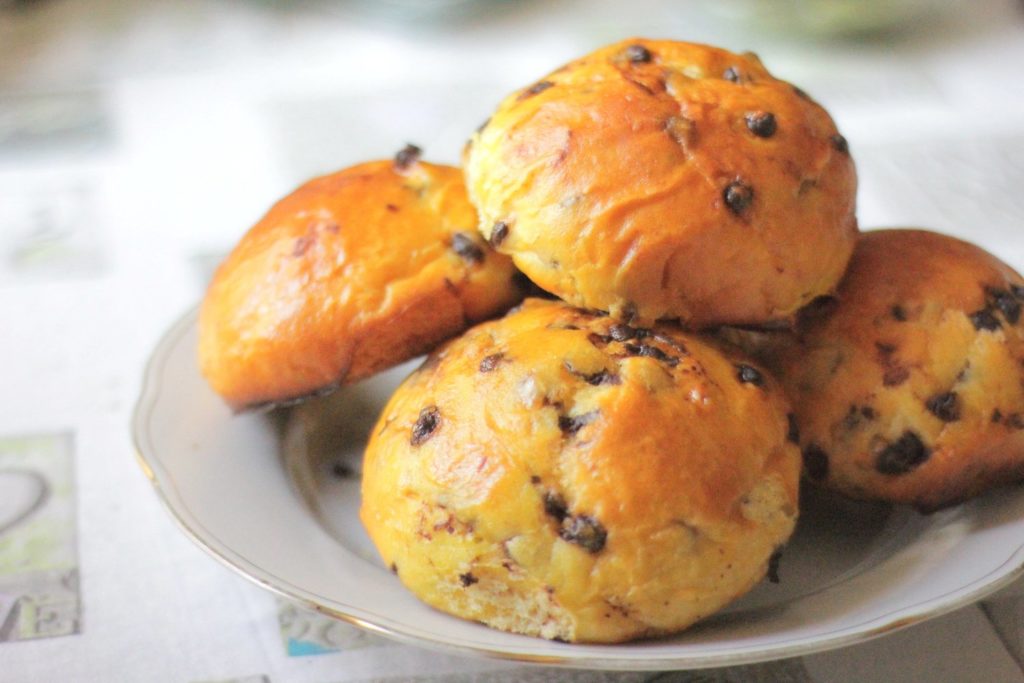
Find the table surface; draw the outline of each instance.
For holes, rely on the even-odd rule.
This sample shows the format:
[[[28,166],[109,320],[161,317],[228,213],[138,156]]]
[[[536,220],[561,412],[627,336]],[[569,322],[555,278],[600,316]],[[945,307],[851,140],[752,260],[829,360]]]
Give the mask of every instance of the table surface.
[[[923,226],[972,239],[1021,270],[1024,264],[1024,46],[1024,6],[1005,0],[950,3],[942,15],[924,15],[907,30],[859,40],[773,35],[688,2],[478,2],[447,13],[398,9],[403,3],[305,1],[286,7],[267,2],[65,0],[0,2],[0,308],[7,323],[0,327],[0,476],[23,478],[14,490],[40,494],[31,518],[2,521],[19,502],[0,498],[0,681],[543,681],[1024,681],[1024,584],[1014,585],[982,603],[859,646],[781,662],[709,671],[650,674],[581,673],[441,655],[385,640],[282,602],[210,560],[174,527],[134,461],[128,423],[146,358],[162,332],[200,298],[212,267],[272,201],[306,178],[362,160],[388,156],[408,141],[419,143],[433,160],[456,161],[464,139],[504,94],[588,49],[630,35],[666,36],[755,50],[777,75],[798,83],[828,107],[851,144],[860,175],[858,206],[862,227]]]

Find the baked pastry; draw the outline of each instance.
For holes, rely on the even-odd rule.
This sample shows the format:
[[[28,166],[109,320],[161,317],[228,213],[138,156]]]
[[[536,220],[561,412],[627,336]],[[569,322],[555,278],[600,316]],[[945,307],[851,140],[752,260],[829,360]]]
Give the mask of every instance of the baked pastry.
[[[808,478],[852,497],[909,503],[925,511],[955,503],[999,484],[1024,478],[1024,282],[1015,271],[978,247],[947,236],[919,230],[885,230],[863,234],[834,302],[801,319],[797,336],[773,333],[759,350],[776,371],[794,405]]]
[[[288,402],[358,380],[423,353],[472,324],[503,312],[523,298],[523,287],[509,258],[491,251],[476,231],[477,215],[467,198],[460,170],[418,161],[419,150],[409,146],[393,160],[364,163],[308,182],[280,201],[251,229],[219,267],[202,304],[199,321],[200,368],[214,389],[236,408]]]
[[[497,250],[512,255],[518,267],[540,286],[575,305],[608,311],[616,317],[641,323],[676,318],[692,329],[719,324],[756,324],[787,318],[813,298],[830,292],[843,274],[856,238],[855,200],[856,176],[849,149],[827,112],[796,87],[772,77],[755,55],[682,42],[634,39],[605,47],[567,65],[504,100],[486,124],[471,137],[464,154],[469,196],[480,212],[482,232]]]
[[[394,394],[374,430],[363,463],[361,519],[384,560],[410,590],[433,607],[501,629],[567,641],[611,642],[675,632],[710,614],[754,586],[764,575],[774,552],[790,537],[798,512],[799,451],[788,439],[787,404],[773,381],[743,358],[724,355],[708,342],[663,326],[642,330],[557,302],[527,299],[522,308],[497,321],[481,324],[436,351]]]

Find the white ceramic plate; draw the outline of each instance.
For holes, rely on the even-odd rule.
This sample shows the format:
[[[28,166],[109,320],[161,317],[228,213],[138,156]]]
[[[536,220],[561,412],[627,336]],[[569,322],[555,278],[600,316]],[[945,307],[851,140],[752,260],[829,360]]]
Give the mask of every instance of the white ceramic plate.
[[[409,364],[337,394],[328,402],[298,411],[290,420],[280,415],[232,414],[201,378],[196,365],[195,313],[178,322],[158,345],[152,357],[133,421],[140,462],[165,504],[186,533],[213,556],[260,585],[320,611],[413,644],[465,654],[477,654],[573,667],[631,670],[659,670],[721,666],[794,656],[856,643],[952,610],[1003,586],[1024,572],[1024,488],[1013,488],[926,517],[902,508],[846,503],[807,491],[799,528],[782,559],[780,584],[765,583],[720,613],[675,637],[613,646],[572,645],[504,633],[434,611],[414,598],[380,562],[358,522],[359,491],[358,470],[362,443],[386,397],[410,368]],[[309,429],[330,414],[332,430]]]

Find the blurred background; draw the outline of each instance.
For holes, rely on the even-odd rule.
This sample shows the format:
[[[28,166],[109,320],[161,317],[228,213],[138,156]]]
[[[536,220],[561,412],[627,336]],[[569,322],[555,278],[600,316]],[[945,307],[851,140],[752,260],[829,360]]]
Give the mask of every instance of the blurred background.
[[[184,681],[273,669],[324,681],[336,663],[282,662],[281,635],[290,657],[355,647],[370,637],[342,624],[302,614],[225,572],[175,531],[133,461],[128,423],[148,355],[161,333],[198,302],[215,264],[274,201],[306,179],[365,159],[390,157],[407,142],[419,144],[431,160],[457,162],[464,141],[506,93],[605,43],[635,36],[709,42],[738,51],[755,50],[773,74],[796,83],[828,108],[848,140],[860,177],[858,204],[862,227],[924,226],[974,240],[1022,271],[1024,262],[1024,2],[1017,0],[306,0],[286,3],[267,0],[0,0],[0,472],[29,464],[54,476],[53,529],[40,543],[60,551],[31,565],[15,544],[0,545],[0,648],[20,680],[56,680],[48,664],[106,681],[114,661],[124,680],[150,680],[152,671],[174,664]],[[13,597],[48,602],[50,611],[18,637],[83,634],[34,651],[9,645]],[[986,613],[1017,663],[1024,662],[1024,597],[986,605]],[[976,607],[970,623],[938,621],[937,632],[987,634],[993,649],[963,646],[954,654],[963,665],[1008,657]],[[897,644],[888,655],[846,654],[853,668],[888,672],[865,680],[937,680],[892,677],[905,651]],[[943,668],[949,658],[912,656],[935,644],[930,630],[911,631],[921,644],[907,660]],[[425,662],[396,645],[386,656],[413,672]],[[431,666],[463,671],[467,662],[430,655]]]

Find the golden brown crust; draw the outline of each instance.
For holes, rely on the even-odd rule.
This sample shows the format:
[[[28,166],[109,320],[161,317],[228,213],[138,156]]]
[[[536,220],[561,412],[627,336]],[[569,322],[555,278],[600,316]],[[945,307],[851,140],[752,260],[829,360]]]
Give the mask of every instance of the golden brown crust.
[[[460,170],[406,158],[403,163],[387,161],[365,163],[310,181],[280,201],[247,233],[217,271],[201,308],[199,356],[202,370],[214,389],[236,408],[290,400],[345,383],[351,383],[427,351],[477,321],[499,314],[523,297],[510,259],[489,249],[476,232],[477,215],[467,199]]]
[[[571,303],[645,321],[676,317],[692,328],[724,323],[750,324],[788,317],[815,297],[832,291],[847,264],[857,233],[854,209],[857,176],[846,145],[826,111],[788,83],[774,79],[752,54],[739,55],[705,45],[636,39],[611,45],[571,63],[503,101],[488,123],[471,138],[465,157],[470,196],[480,211],[482,232],[536,283]]]
[[[759,349],[778,374],[795,406],[809,477],[850,496],[909,503],[926,511],[960,501],[999,484],[1024,478],[1024,280],[1008,266],[976,246],[943,235],[919,230],[884,230],[863,234],[831,310],[802,321],[798,337],[776,333]]]
[[[418,597],[440,609],[503,629],[573,641],[612,642],[679,631],[745,592],[764,576],[769,557],[791,535],[797,511],[799,453],[787,439],[787,405],[774,383],[745,360],[723,354],[708,341],[664,326],[640,331],[559,303],[530,299],[503,319],[478,326],[436,351],[394,394],[373,432],[363,466],[363,522],[385,561]]]

